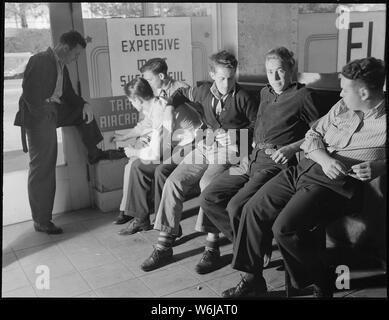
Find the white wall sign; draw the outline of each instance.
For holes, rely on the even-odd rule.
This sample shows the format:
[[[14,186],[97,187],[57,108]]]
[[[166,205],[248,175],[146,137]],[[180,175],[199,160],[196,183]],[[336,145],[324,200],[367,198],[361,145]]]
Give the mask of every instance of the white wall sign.
[[[339,28],[338,55],[338,65],[337,70],[341,71],[342,67],[350,61],[371,56],[380,59],[384,59],[385,49],[386,15],[386,11],[373,11],[369,12],[344,12],[343,15],[348,15],[346,20],[348,25],[343,28]]]
[[[135,78],[141,76],[140,69],[147,60],[158,57],[166,59],[168,66],[168,73],[175,79],[184,81],[192,86],[192,57],[191,34],[191,24],[189,16],[180,18],[139,18],[111,19],[107,20],[108,41],[111,70],[112,92],[114,96],[123,94],[123,88],[126,83]]]

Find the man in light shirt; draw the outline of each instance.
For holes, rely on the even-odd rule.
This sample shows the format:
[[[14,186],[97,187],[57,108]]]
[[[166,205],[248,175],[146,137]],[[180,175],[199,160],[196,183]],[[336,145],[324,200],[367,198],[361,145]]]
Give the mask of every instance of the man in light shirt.
[[[161,58],[154,58],[147,61],[140,70],[143,74],[143,78],[149,83],[155,96],[167,100],[179,88],[187,88],[190,86],[185,83],[171,78],[168,74],[168,67],[166,61]],[[151,138],[148,134],[151,130],[150,119],[140,113],[140,120],[135,128],[129,129],[128,133],[124,135],[115,133],[112,141],[116,142],[128,140],[131,145],[140,146],[147,144]],[[118,216],[114,222],[114,224],[123,224],[133,219],[133,217],[128,214],[129,205],[128,200],[129,185],[130,183],[129,178],[134,158],[129,158],[129,161],[125,168],[123,180],[123,194],[120,206],[120,211]],[[128,229],[124,228],[120,234],[124,235],[128,234]]]
[[[15,125],[21,126],[23,151],[29,152],[30,160],[29,167],[28,190],[29,198],[35,230],[52,234],[62,233],[62,229],[51,223],[56,183],[55,171],[57,156],[57,127],[66,126],[76,126],[81,136],[83,142],[88,152],[88,160],[92,164],[108,156],[96,146],[103,138],[94,118],[91,106],[81,97],[74,92],[66,65],[76,60],[86,45],[84,38],[77,31],[71,31],[61,35],[59,42],[53,49],[49,48],[44,52],[37,53],[31,57],[26,67],[22,84],[23,92],[19,101],[19,110],[16,116]],[[27,134],[29,150],[28,150],[25,136]]]
[[[154,58],[149,60],[142,66],[140,70],[142,73],[144,78],[148,81],[150,85],[153,89],[155,96],[160,97],[167,99],[171,97],[175,91],[179,88],[187,88],[190,86],[184,82],[171,78],[168,74],[168,67],[165,60],[161,58]]]
[[[358,197],[365,182],[386,174],[386,113],[383,87],[385,79],[385,67],[381,60],[370,57],[349,62],[343,69],[341,75],[341,100],[333,106],[329,112],[315,123],[305,136],[305,140],[301,147],[307,157],[297,165],[285,170],[264,185],[244,206],[234,248],[232,265],[234,269],[246,272],[241,281],[235,286],[223,292],[223,297],[243,297],[253,294],[257,296],[267,293],[266,283],[262,275],[264,235],[271,229],[277,242],[293,287],[301,289],[313,284],[315,298],[332,298],[335,282],[335,277],[326,264],[320,251],[315,232],[341,216],[346,202],[351,199],[358,204],[362,197]]]

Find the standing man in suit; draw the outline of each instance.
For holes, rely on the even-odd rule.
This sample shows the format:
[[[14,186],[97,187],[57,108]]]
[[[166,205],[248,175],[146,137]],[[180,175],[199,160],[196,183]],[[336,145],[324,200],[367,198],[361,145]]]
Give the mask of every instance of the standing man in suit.
[[[59,42],[53,49],[49,47],[45,52],[39,52],[31,57],[26,67],[22,85],[23,91],[19,101],[19,109],[14,124],[21,127],[23,151],[29,153],[30,161],[29,166],[28,189],[29,199],[35,231],[51,234],[62,234],[62,229],[56,226],[51,222],[56,186],[56,179],[55,172],[57,157],[57,127],[66,126],[76,126],[87,149],[89,162],[93,164],[106,157],[104,152],[96,146],[103,138],[94,118],[91,106],[81,97],[76,94],[72,86],[66,65],[76,60],[86,45],[84,38],[76,31],[71,31],[61,35]],[[26,133],[28,141],[29,151],[26,142]]]

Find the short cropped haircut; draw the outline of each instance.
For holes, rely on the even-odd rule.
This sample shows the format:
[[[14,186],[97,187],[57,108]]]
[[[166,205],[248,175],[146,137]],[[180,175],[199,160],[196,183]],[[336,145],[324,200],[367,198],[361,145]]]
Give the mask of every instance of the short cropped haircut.
[[[124,90],[126,95],[130,98],[132,98],[136,97],[141,98],[146,101],[152,99],[154,96],[153,91],[150,85],[146,79],[139,77],[132,80],[124,86]]]
[[[265,58],[266,61],[272,59],[279,59],[283,65],[293,71],[295,67],[296,63],[296,61],[293,56],[295,56],[293,52],[284,47],[277,47],[270,50],[266,53]]]
[[[210,70],[214,72],[216,66],[219,66],[231,69],[236,70],[238,64],[237,60],[233,54],[225,50],[223,50],[211,55],[210,60]]]
[[[69,46],[70,50],[71,49],[75,48],[78,44],[82,46],[84,48],[86,48],[86,42],[82,35],[78,32],[73,30],[62,34],[59,40],[61,44],[65,44]]]
[[[166,77],[168,69],[168,68],[167,64],[165,60],[161,58],[154,58],[149,60],[141,67],[140,72],[144,73],[146,71],[150,71],[154,74],[159,74],[161,73],[165,75]]]
[[[379,59],[372,57],[354,60],[350,62],[344,66],[341,73],[345,78],[353,80],[358,80],[362,82],[368,88],[373,91],[382,90],[384,85],[385,79],[385,66],[383,61]]]

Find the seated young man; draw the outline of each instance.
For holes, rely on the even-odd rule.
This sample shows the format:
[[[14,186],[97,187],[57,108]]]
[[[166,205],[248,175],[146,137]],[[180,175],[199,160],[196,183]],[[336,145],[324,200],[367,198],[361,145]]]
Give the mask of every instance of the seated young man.
[[[147,61],[140,69],[144,79],[147,80],[151,87],[155,96],[166,99],[170,98],[175,91],[179,88],[188,88],[189,86],[185,83],[171,78],[168,74],[168,67],[166,61],[161,58],[154,58]],[[120,134],[115,134],[113,138],[113,142],[125,141],[129,140],[130,146],[141,146],[147,144],[149,137],[147,135],[150,123],[149,119],[143,118],[135,128],[129,130],[128,134],[124,135]],[[123,182],[123,195],[120,207],[120,214],[114,222],[114,224],[123,224],[131,220],[133,218],[125,212],[129,210],[128,201],[128,193],[129,177],[132,164],[135,159],[133,156],[125,167]],[[128,230],[124,229],[120,234],[127,234]]]
[[[253,128],[257,111],[257,103],[243,90],[235,82],[235,75],[238,62],[232,54],[226,51],[221,51],[211,56],[210,76],[215,81],[211,84],[207,83],[192,89],[179,89],[172,99],[188,98],[192,101],[199,102],[203,107],[203,121],[211,131],[219,130],[214,143],[209,145],[203,139],[198,143],[194,151],[186,156],[168,178],[163,177],[165,180],[161,198],[154,225],[154,229],[160,230],[158,242],[152,254],[141,266],[143,270],[150,271],[170,261],[173,253],[172,246],[174,239],[180,235],[180,223],[185,196],[197,185],[202,189],[215,177],[230,166],[229,159],[236,159],[236,154],[239,143],[233,142],[227,130],[234,129]],[[156,184],[160,180],[156,175]],[[211,160],[216,158],[218,161]]]
[[[265,294],[267,290],[262,271],[264,252],[263,241],[271,229],[278,244],[293,286],[298,289],[314,284],[314,297],[332,297],[335,280],[321,254],[314,231],[320,227],[324,227],[342,214],[342,208],[347,200],[358,201],[354,195],[358,194],[363,182],[385,174],[386,166],[386,113],[383,88],[385,77],[385,67],[381,60],[370,57],[349,62],[342,70],[341,79],[341,100],[307,132],[302,148],[307,157],[298,164],[283,171],[263,186],[244,206],[239,227],[235,240],[232,267],[247,273],[237,285],[223,292],[223,297],[239,297]]]
[[[295,155],[304,139],[305,134],[309,128],[310,123],[320,117],[316,106],[317,97],[313,91],[305,87],[305,85],[292,80],[296,64],[293,53],[284,47],[279,47],[270,50],[265,56],[265,65],[269,84],[262,89],[260,94],[261,99],[254,131],[254,139],[255,147],[252,152],[248,170],[240,165],[232,175],[228,170],[212,181],[200,196],[200,205],[209,221],[232,242],[235,237],[238,229],[242,209],[245,204],[265,183],[284,169],[297,163]],[[203,256],[196,266],[196,271],[201,274],[211,272],[219,267],[220,255],[217,233],[212,233],[212,229],[207,227],[208,236]],[[266,255],[270,260],[272,237],[270,233],[267,238]]]
[[[145,231],[152,228],[150,217],[152,212],[151,200],[153,183],[155,174],[161,178],[155,182],[154,205],[157,209],[164,183],[161,177],[167,177],[177,166],[176,159],[182,158],[175,155],[190,151],[193,146],[192,140],[196,131],[202,127],[201,114],[197,111],[203,108],[198,104],[188,102],[174,108],[172,119],[172,125],[171,148],[169,153],[159,161],[151,162],[146,162],[142,159],[134,159],[129,174],[129,183],[127,189],[125,208],[125,214],[134,218],[127,227],[119,231],[119,235],[130,235],[140,231]],[[163,99],[158,100],[165,101]]]

